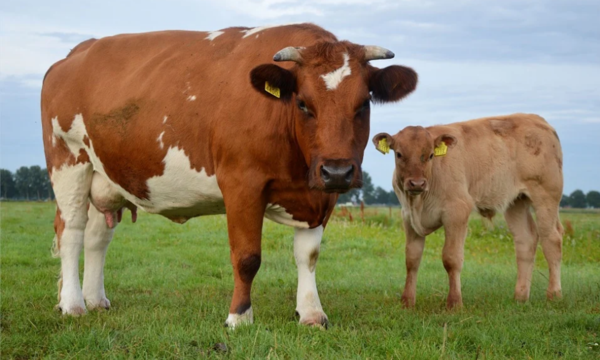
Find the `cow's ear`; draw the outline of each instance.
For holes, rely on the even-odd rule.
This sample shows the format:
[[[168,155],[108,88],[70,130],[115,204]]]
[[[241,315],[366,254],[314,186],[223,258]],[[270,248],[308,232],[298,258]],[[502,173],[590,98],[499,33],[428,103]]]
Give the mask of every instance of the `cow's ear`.
[[[289,101],[296,88],[296,79],[293,73],[274,64],[264,64],[256,67],[250,72],[250,78],[252,85],[257,91],[271,99]]]
[[[392,136],[386,133],[380,133],[376,135],[375,135],[372,140],[377,150],[384,154],[390,153],[389,152],[390,148],[392,148],[394,144],[394,140],[393,140]]]
[[[372,93],[372,97],[373,101],[382,103],[398,101],[406,96],[415,90],[418,80],[418,75],[412,68],[397,65],[393,65],[382,69],[371,67],[369,78],[369,89]]]
[[[438,148],[443,141],[447,147],[450,148],[454,147],[457,143],[457,139],[453,136],[448,134],[442,134],[444,135],[440,135],[435,139],[434,144],[435,148]]]

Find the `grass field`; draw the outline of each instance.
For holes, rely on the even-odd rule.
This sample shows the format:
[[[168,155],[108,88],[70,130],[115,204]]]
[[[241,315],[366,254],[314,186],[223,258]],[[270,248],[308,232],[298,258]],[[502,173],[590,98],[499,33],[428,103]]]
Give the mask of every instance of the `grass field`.
[[[1,203],[1,359],[56,358],[60,359],[137,358],[270,358],[377,359],[381,358],[450,359],[555,359],[600,359],[600,310],[600,213],[562,213],[562,221],[571,223],[572,229],[563,244],[563,301],[546,302],[547,266],[539,248],[530,301],[523,305],[511,300],[517,274],[512,239],[502,219],[497,219],[495,229],[487,230],[478,217],[473,217],[466,243],[465,264],[462,276],[464,308],[459,311],[445,311],[447,277],[441,261],[443,230],[428,237],[419,278],[416,310],[401,309],[400,297],[404,281],[404,237],[397,208],[389,218],[388,209],[367,208],[364,221],[355,209],[352,223],[338,211],[326,230],[317,269],[317,279],[322,303],[331,323],[327,331],[298,325],[294,315],[297,278],[292,249],[293,229],[265,221],[262,264],[253,286],[254,325],[237,327],[234,331],[224,328],[233,286],[225,219],[221,216],[198,218],[180,226],[161,217],[142,213],[135,225],[125,216],[108,251],[104,282],[112,305],[111,311],[91,312],[80,318],[63,317],[55,310],[59,261],[50,255],[53,233],[54,203]]]

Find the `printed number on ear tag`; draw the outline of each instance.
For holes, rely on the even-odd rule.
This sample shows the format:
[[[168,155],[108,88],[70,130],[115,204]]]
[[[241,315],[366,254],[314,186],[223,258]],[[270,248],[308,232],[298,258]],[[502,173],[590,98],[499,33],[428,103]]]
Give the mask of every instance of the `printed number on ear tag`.
[[[280,98],[280,89],[276,87],[272,86],[267,82],[265,82],[265,91],[278,98]]]
[[[390,147],[388,143],[386,138],[383,138],[379,140],[377,148],[378,148],[378,150],[385,154],[389,153],[390,149]]]
[[[445,156],[448,148],[446,144],[442,141],[434,150],[434,154],[436,157],[441,156]]]

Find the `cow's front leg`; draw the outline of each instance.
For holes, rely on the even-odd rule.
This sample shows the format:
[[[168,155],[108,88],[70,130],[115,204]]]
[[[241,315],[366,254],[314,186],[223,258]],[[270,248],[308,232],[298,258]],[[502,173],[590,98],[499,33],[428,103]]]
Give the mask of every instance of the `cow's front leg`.
[[[228,229],[231,261],[233,266],[234,280],[234,290],[228,317],[224,325],[232,328],[238,325],[246,323],[253,324],[253,312],[251,304],[251,290],[252,282],[261,265],[261,237],[263,218],[266,205],[260,201],[249,203],[239,195],[235,201],[226,201]]]
[[[297,306],[296,311],[300,317],[300,323],[310,325],[318,325],[327,326],[328,320],[326,315],[323,311],[317,290],[315,273],[323,231],[323,225],[312,229],[302,229],[296,228],[294,238],[294,254],[298,270]]]

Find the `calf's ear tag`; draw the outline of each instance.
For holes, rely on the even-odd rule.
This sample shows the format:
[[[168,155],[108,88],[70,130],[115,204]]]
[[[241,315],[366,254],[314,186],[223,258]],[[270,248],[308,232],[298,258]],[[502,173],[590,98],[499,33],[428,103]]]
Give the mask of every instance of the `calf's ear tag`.
[[[390,147],[388,143],[387,144],[387,140],[384,136],[384,138],[380,139],[378,143],[377,149],[383,153],[385,154],[389,153]]]
[[[442,141],[434,150],[434,154],[436,157],[441,156],[445,156],[448,148],[446,144]]]
[[[274,86],[272,86],[268,83],[270,82],[265,82],[265,91],[278,98],[280,98],[280,89]]]

